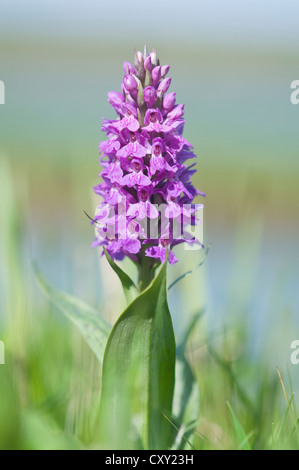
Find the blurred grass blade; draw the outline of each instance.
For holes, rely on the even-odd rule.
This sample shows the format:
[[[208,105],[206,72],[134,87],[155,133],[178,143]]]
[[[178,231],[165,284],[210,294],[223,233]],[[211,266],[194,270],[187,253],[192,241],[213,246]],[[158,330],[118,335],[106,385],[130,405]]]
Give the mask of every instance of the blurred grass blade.
[[[177,347],[177,356],[181,357],[185,354],[186,350],[187,343],[191,335],[199,321],[202,317],[204,313],[204,310],[201,310],[200,312],[194,315],[191,319],[189,324],[186,329],[178,346]]]
[[[104,251],[108,262],[114,271],[118,276],[121,282],[125,295],[127,302],[128,305],[137,297],[139,293],[137,288],[133,281],[131,279],[113,260],[110,256],[105,248],[104,247]]]
[[[257,411],[254,404],[247,394],[242,386],[241,386],[235,373],[233,370],[232,363],[229,361],[222,359],[211,346],[212,345],[208,344],[208,349],[211,356],[223,369],[226,372],[234,386],[239,398],[252,414],[257,419]]]
[[[185,359],[177,359],[175,372],[176,378],[173,409],[173,413],[179,425],[185,424],[192,419],[197,419],[199,412],[199,406],[200,396],[198,384],[194,376],[188,361]]]
[[[283,430],[284,430],[287,419],[289,412],[289,408],[287,405],[283,415],[283,416],[280,421],[280,422],[276,427],[278,428],[277,431],[274,429],[272,431],[272,450],[277,450],[279,445],[280,440],[283,434]]]
[[[196,427],[197,423],[196,421],[187,425],[183,425],[179,428],[167,417],[165,417],[169,422],[175,430],[177,434],[176,435],[174,442],[171,448],[171,450],[180,450],[184,449],[184,451],[188,445],[190,447],[189,448],[194,450],[194,448],[192,444],[188,439],[189,435],[191,435]]]
[[[253,433],[249,433],[247,436],[243,428],[228,401],[227,403],[228,407],[232,416],[235,429],[239,443],[238,450],[252,450],[250,445],[248,441],[252,434]]]
[[[255,432],[253,429],[251,432],[250,431],[241,443],[240,443],[237,449],[238,450],[252,450],[251,447],[249,449],[245,449],[245,445],[247,444],[249,440],[255,433]]]
[[[76,298],[67,294],[61,292],[52,287],[41,274],[35,263],[33,267],[39,285],[51,302],[65,315],[75,324],[98,359],[102,362],[105,348],[111,329],[110,325],[105,320],[101,318],[98,312],[93,308],[87,304]]]
[[[195,450],[193,444],[189,439],[189,437],[192,437],[192,433],[193,435],[195,429],[198,424],[198,421],[193,421],[193,422],[185,424],[183,424],[180,428],[176,428],[177,434],[173,445],[172,446],[171,450],[191,450],[189,449]]]
[[[294,396],[295,393],[293,387],[290,371],[289,366],[287,368],[288,379],[291,393],[291,396]],[[293,400],[293,410],[296,422],[298,425],[298,417],[297,413],[296,404],[295,400]]]
[[[174,382],[175,356],[175,342],[171,318],[167,302],[166,277],[166,262],[150,285],[127,307],[114,326],[106,347],[103,366],[101,406],[100,412],[101,438],[105,440],[105,446],[115,449],[124,448],[136,449],[136,440],[141,440],[143,449],[165,449],[170,447],[173,429],[165,417],[171,417]]]
[[[197,418],[199,411],[199,387],[195,377],[185,355],[187,343],[199,320],[202,317],[203,311],[194,316],[191,320],[176,351],[176,355],[177,359],[176,364],[176,378],[173,408],[173,413],[177,420],[179,425],[185,424]]]
[[[209,251],[209,247],[207,247],[204,258],[200,263],[193,268],[193,269],[186,272],[180,276],[175,280],[168,286],[168,290],[169,290],[181,280],[187,276],[191,274],[203,265],[205,261]]]
[[[283,450],[286,449],[287,451],[288,447],[288,446],[291,441],[291,440],[295,433],[297,433],[297,436],[294,437],[297,438],[297,442],[298,444],[298,431],[299,419],[298,419],[296,424],[297,425],[293,427],[291,431],[287,437],[285,442],[282,448]],[[299,446],[297,445],[297,451]]]
[[[296,419],[293,412],[290,401],[289,401],[288,397],[283,380],[279,370],[277,366],[276,368],[279,378],[283,391],[288,407],[293,421],[295,428],[296,426]]]

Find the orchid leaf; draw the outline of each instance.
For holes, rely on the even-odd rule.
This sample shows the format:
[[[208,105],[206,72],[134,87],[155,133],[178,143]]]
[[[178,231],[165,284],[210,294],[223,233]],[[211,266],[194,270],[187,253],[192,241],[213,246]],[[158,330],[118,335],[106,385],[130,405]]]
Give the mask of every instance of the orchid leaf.
[[[74,323],[100,362],[103,361],[104,352],[107,341],[112,327],[104,320],[94,308],[74,297],[59,291],[51,286],[42,275],[36,265],[34,265],[34,270],[37,281],[42,290],[53,304],[67,317]]]
[[[167,302],[166,275],[166,262],[151,283],[126,309],[115,324],[110,335],[105,352],[103,366],[101,406],[100,413],[101,437],[109,448],[126,448],[130,449],[138,447],[144,449],[164,449],[171,446],[173,430],[168,419],[171,415],[174,386],[175,352],[175,341],[170,313]]]
[[[128,306],[138,295],[138,290],[136,286],[129,276],[116,264],[110,256],[105,248],[104,249],[105,254],[108,262],[112,268],[119,278],[121,282],[126,298]]]

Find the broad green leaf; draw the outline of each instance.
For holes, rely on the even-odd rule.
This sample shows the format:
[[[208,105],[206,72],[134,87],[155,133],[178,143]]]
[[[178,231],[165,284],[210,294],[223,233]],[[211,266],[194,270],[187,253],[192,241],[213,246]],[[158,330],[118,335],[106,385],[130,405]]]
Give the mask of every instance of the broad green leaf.
[[[192,420],[197,420],[199,409],[199,389],[197,381],[185,356],[186,348],[189,337],[197,324],[203,313],[202,311],[192,318],[186,330],[180,343],[177,348],[176,355],[177,358],[176,363],[176,378],[173,408],[173,413],[179,425],[186,424]]]
[[[101,439],[105,438],[105,447],[116,449],[124,448],[163,449],[170,447],[173,429],[169,421],[171,414],[174,385],[175,357],[175,342],[172,323],[167,301],[166,278],[166,262],[151,284],[127,307],[114,326],[106,347],[103,366],[101,407],[100,411]]]
[[[230,404],[227,402],[228,407],[232,416],[233,421],[235,429],[239,443],[238,449],[241,450],[251,450],[251,447],[248,441],[249,439],[252,435],[250,432],[247,436],[242,426],[234,412]]]
[[[114,262],[104,247],[104,250],[107,260],[114,271],[118,276],[122,284],[122,285],[126,298],[128,306],[138,295],[138,290],[134,283],[128,275]]]
[[[36,265],[34,265],[35,274],[40,287],[54,305],[75,324],[86,341],[99,360],[102,362],[105,348],[111,329],[110,325],[103,319],[102,319],[97,311],[89,305],[74,297],[59,291],[52,287],[41,274]]]

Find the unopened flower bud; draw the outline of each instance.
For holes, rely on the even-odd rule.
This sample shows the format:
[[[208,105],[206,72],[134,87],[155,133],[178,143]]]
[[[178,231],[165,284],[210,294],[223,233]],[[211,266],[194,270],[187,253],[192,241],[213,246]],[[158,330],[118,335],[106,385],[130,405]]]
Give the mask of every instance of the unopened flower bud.
[[[152,69],[152,65],[151,58],[152,57],[148,56],[144,59],[144,68],[146,72],[147,68],[150,72]]]
[[[135,75],[136,73],[136,71],[132,64],[130,62],[124,61],[123,67],[125,75],[126,74],[131,74]]]
[[[157,94],[155,88],[151,86],[149,86],[144,89],[144,100],[149,108],[152,108],[154,105],[157,99]]]
[[[162,66],[161,69],[161,78],[164,78],[166,76],[170,69],[170,66],[168,65],[164,65],[166,66]]]
[[[130,92],[136,90],[137,88],[137,83],[135,79],[132,75],[128,74],[126,74],[123,79],[123,83],[126,90]]]
[[[169,77],[164,79],[160,82],[160,83],[157,89],[158,95],[160,96],[167,92],[170,86],[171,82],[171,78]]]
[[[159,82],[161,78],[161,66],[156,66],[152,71],[151,76],[152,74],[153,86],[156,86]]]
[[[163,107],[167,112],[171,111],[175,104],[176,98],[176,94],[177,93],[173,92],[166,95],[165,96],[163,100]]]

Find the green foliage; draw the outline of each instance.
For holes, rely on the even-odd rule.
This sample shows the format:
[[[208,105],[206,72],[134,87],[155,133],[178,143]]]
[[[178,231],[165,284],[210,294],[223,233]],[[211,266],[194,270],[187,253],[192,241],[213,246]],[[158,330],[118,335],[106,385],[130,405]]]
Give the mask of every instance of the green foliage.
[[[233,422],[238,440],[238,450],[251,450],[251,448],[248,442],[251,436],[252,436],[252,432],[247,435],[246,434],[243,428],[229,403],[227,403],[229,409],[232,416]]]
[[[199,414],[199,403],[200,397],[199,390],[199,386],[188,360],[186,358],[186,350],[189,339],[202,315],[202,311],[192,318],[186,330],[180,343],[177,347],[176,354],[176,370],[175,375],[176,379],[173,406],[173,417],[179,428],[176,428],[177,434],[173,448],[185,448],[186,444],[189,449],[193,447],[188,435],[193,433]],[[193,441],[192,436],[191,441]]]
[[[41,274],[36,265],[34,267],[37,280],[41,288],[53,304],[76,325],[90,347],[100,361],[103,361],[104,351],[111,328],[107,322],[103,319],[95,309],[78,299],[67,294],[61,292],[50,286],[50,285]]]
[[[136,298],[138,294],[138,290],[134,283],[128,275],[115,263],[109,255],[105,248],[104,247],[104,251],[107,259],[111,267],[118,276],[120,280],[126,297],[127,303],[128,304],[129,304]]]
[[[133,448],[140,447],[146,449],[164,449],[169,447],[171,443],[171,426],[166,418],[171,416],[174,384],[175,350],[175,342],[170,314],[167,303],[166,286],[166,264],[164,264],[152,283],[132,302],[119,318],[114,326],[106,347],[103,366],[103,381],[101,403],[101,434],[109,448]]]
[[[47,224],[44,218],[40,220],[37,206],[31,206],[36,226],[34,236],[44,236],[46,232],[57,233],[56,223],[61,214],[56,215],[61,204],[63,216],[71,209],[78,215],[78,203],[87,205],[90,200],[82,202],[85,191],[81,178],[86,177],[86,187],[92,176],[72,168],[74,183],[68,181],[70,165],[61,170],[61,180],[57,178],[57,168],[49,161],[41,162],[37,159],[32,168],[26,159],[21,172],[16,171],[10,160],[1,156],[0,165],[1,187],[5,196],[1,199],[0,228],[1,274],[0,339],[4,342],[6,365],[0,365],[0,449],[97,449],[105,446],[97,433],[101,379],[101,368],[98,360],[103,358],[104,348],[112,328],[101,318],[108,318],[115,299],[108,299],[107,303],[100,297],[101,313],[83,302],[53,289],[41,276],[40,280],[50,302],[46,301],[36,288],[32,273],[27,230],[31,220],[27,212],[28,198],[25,177],[27,168],[31,176],[30,196],[35,202],[41,200],[42,214],[46,204]],[[187,330],[177,348],[176,379],[172,413],[165,415],[171,433],[170,446],[174,449],[192,448],[196,450],[215,449],[237,449],[249,446],[254,450],[299,449],[298,432],[298,414],[295,406],[298,384],[285,380],[289,341],[283,333],[288,326],[294,336],[296,329],[292,320],[297,320],[297,311],[290,302],[286,309],[282,299],[291,302],[297,269],[287,258],[284,276],[277,277],[269,287],[267,308],[263,313],[262,323],[267,324],[267,334],[262,340],[269,340],[269,354],[253,355],[250,347],[261,323],[250,325],[249,321],[256,314],[255,307],[261,301],[254,281],[257,277],[256,263],[261,263],[261,253],[258,248],[259,229],[256,237],[252,236],[252,222],[244,212],[244,200],[235,193],[230,201],[239,201],[242,211],[236,213],[247,220],[244,230],[237,234],[238,247],[232,241],[232,249],[238,251],[233,265],[226,266],[223,276],[229,278],[227,300],[220,306],[224,320],[221,325],[229,323],[231,329],[215,328],[213,302],[207,304],[207,319],[212,319],[212,329],[208,331],[203,319],[199,324],[194,316],[195,324],[191,332]],[[197,292],[184,280],[170,291],[170,295],[185,301],[176,303],[178,318],[190,318],[189,298],[198,303]],[[66,255],[64,261],[77,282],[73,284],[74,291],[95,279],[99,288],[97,265],[87,265],[89,277],[82,282],[82,272],[74,269],[74,260]],[[63,237],[49,241],[49,254],[66,252]],[[233,175],[226,175],[226,186],[235,191],[237,178]],[[62,321],[57,313],[57,309],[70,318],[81,334],[77,334],[71,323]],[[215,280],[208,279],[208,288],[213,296],[217,295]],[[131,436],[136,447],[144,447],[138,435],[132,431]],[[286,394],[283,390],[275,368],[276,362],[280,367]],[[81,239],[85,245],[90,233],[84,219],[82,226],[86,231]],[[235,424],[226,402],[229,402],[243,432]],[[190,264],[180,259],[180,272],[187,271]],[[296,381],[298,366],[290,365],[290,374]],[[280,343],[286,353],[285,357],[278,353],[273,357]],[[296,177],[294,173],[294,190],[289,196],[292,201],[296,195]],[[52,175],[46,182],[39,177],[46,172]],[[281,177],[280,173],[273,184],[273,195]],[[67,203],[69,195],[77,200],[74,206]],[[253,204],[255,212],[261,197],[259,193]],[[65,194],[65,181],[70,182],[70,193]],[[277,199],[269,194],[270,202],[276,207]],[[85,315],[92,328],[84,328]],[[189,279],[198,282],[197,271]],[[135,418],[134,428],[139,430],[140,422]],[[90,296],[95,306],[100,298]],[[54,259],[54,268],[58,270],[61,265]],[[182,326],[178,320],[176,326],[179,334]],[[215,173],[213,168],[211,180],[215,185]],[[217,270],[222,263],[221,259],[214,266]],[[70,249],[74,253],[77,245],[71,244]],[[54,184],[57,189],[57,198],[52,190]],[[219,172],[219,182],[223,180],[223,174]],[[101,431],[104,435],[106,431],[104,424]],[[41,199],[46,191],[47,199]],[[209,211],[211,219],[217,220]]]

